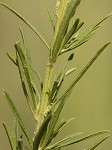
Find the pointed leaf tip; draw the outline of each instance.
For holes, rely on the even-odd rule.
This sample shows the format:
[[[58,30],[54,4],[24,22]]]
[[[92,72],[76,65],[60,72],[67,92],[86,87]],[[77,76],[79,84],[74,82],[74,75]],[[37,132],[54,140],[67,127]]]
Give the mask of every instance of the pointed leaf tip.
[[[88,149],[83,149],[86,150],[94,150],[95,149],[100,145],[111,136],[109,135],[108,135],[96,143],[90,148]]]
[[[32,30],[39,38],[48,49],[49,49],[49,45],[48,44],[40,33],[37,29],[38,28],[36,28],[24,17],[15,10],[6,4],[2,2],[0,2],[0,6],[1,5],[6,8],[14,14],[19,18]]]
[[[74,55],[74,53],[73,53],[69,56],[68,61],[69,61],[73,59]]]

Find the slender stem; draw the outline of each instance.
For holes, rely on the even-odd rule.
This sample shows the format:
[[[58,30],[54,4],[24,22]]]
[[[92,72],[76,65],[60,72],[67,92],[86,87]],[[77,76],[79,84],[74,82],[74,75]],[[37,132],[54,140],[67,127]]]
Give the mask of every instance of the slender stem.
[[[37,121],[38,119],[38,126],[36,128],[36,132],[37,132],[42,123],[44,119],[44,118],[49,111],[51,105],[49,101],[49,94],[51,87],[52,80],[53,76],[54,66],[54,61],[51,59],[50,58],[46,67],[46,70],[44,83],[41,97],[40,101],[40,105],[38,114],[37,118],[38,116]]]

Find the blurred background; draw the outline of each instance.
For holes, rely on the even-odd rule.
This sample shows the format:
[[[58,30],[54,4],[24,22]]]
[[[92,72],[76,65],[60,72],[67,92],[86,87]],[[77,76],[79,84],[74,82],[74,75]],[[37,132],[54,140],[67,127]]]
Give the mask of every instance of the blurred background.
[[[112,78],[112,43],[94,64],[91,68],[81,80],[76,87],[71,97],[67,102],[60,119],[64,118],[65,120],[70,118],[75,117],[75,120],[65,127],[59,135],[58,140],[74,132],[81,132],[85,135],[101,130],[108,130],[112,131]],[[17,107],[32,138],[34,127],[35,127],[34,122],[30,113],[26,106],[26,102],[22,90],[21,85],[17,68],[11,62],[6,55],[7,50],[14,55],[15,55],[14,45],[16,41],[21,41],[21,38],[18,27],[21,26],[26,35],[29,45],[31,52],[32,59],[34,67],[40,74],[43,79],[48,56],[48,51],[41,41],[38,38],[26,25],[13,14],[6,9],[0,6],[0,149],[5,150],[10,150],[9,144],[4,130],[2,126],[2,122],[6,122],[10,127],[13,121],[13,116],[11,111],[2,94],[4,89],[9,93]],[[51,40],[53,35],[51,24],[47,14],[47,8],[49,8],[53,17],[55,16],[54,12],[55,8],[55,0],[36,0],[38,1],[26,0],[22,1],[22,0],[17,1],[13,0],[0,0],[9,5],[13,8],[19,12],[29,20],[41,33],[49,44]],[[75,49],[75,58],[70,67],[76,67],[77,69],[76,73],[71,75],[67,80],[64,86],[64,90],[73,79],[80,71],[92,57],[98,49],[102,47],[106,43],[112,41],[112,17],[103,23],[101,28],[97,32],[95,36],[88,42],[79,48]],[[83,32],[90,27],[100,19],[112,11],[112,0],[85,0],[81,2],[81,3],[76,12],[76,17],[78,17],[85,22],[81,32]],[[100,137],[88,141],[65,148],[65,150],[80,150],[89,147],[95,143]],[[112,150],[112,137],[106,141],[96,149],[98,150]],[[58,59],[56,68],[56,72],[59,72],[62,68],[67,59],[67,55],[64,55]]]

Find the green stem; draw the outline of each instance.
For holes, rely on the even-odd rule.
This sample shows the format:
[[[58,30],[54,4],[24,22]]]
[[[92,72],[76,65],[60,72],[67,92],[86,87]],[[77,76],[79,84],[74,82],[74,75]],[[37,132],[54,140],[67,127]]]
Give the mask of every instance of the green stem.
[[[46,70],[44,83],[42,92],[40,101],[40,105],[38,114],[37,118],[38,122],[38,126],[36,128],[36,132],[37,132],[41,125],[44,119],[44,118],[49,111],[50,111],[50,107],[51,105],[49,101],[49,94],[51,87],[52,80],[53,76],[54,66],[54,61],[51,59],[50,58],[46,67]]]

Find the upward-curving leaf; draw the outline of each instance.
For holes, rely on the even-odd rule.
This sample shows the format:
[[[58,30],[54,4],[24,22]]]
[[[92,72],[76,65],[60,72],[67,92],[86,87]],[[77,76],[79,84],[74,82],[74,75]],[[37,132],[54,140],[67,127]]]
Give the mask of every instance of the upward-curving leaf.
[[[4,3],[0,2],[0,5],[4,6],[6,8],[16,15],[17,16],[24,22],[26,23],[24,24],[27,24],[36,34],[38,36],[48,49],[49,49],[49,46],[45,40],[39,32],[27,19],[21,15],[16,11]]]
[[[21,117],[17,110],[17,109],[13,102],[8,93],[4,91],[4,93],[3,93],[12,111],[20,126],[27,139],[30,146],[32,149],[32,143],[28,135],[25,127]]]

